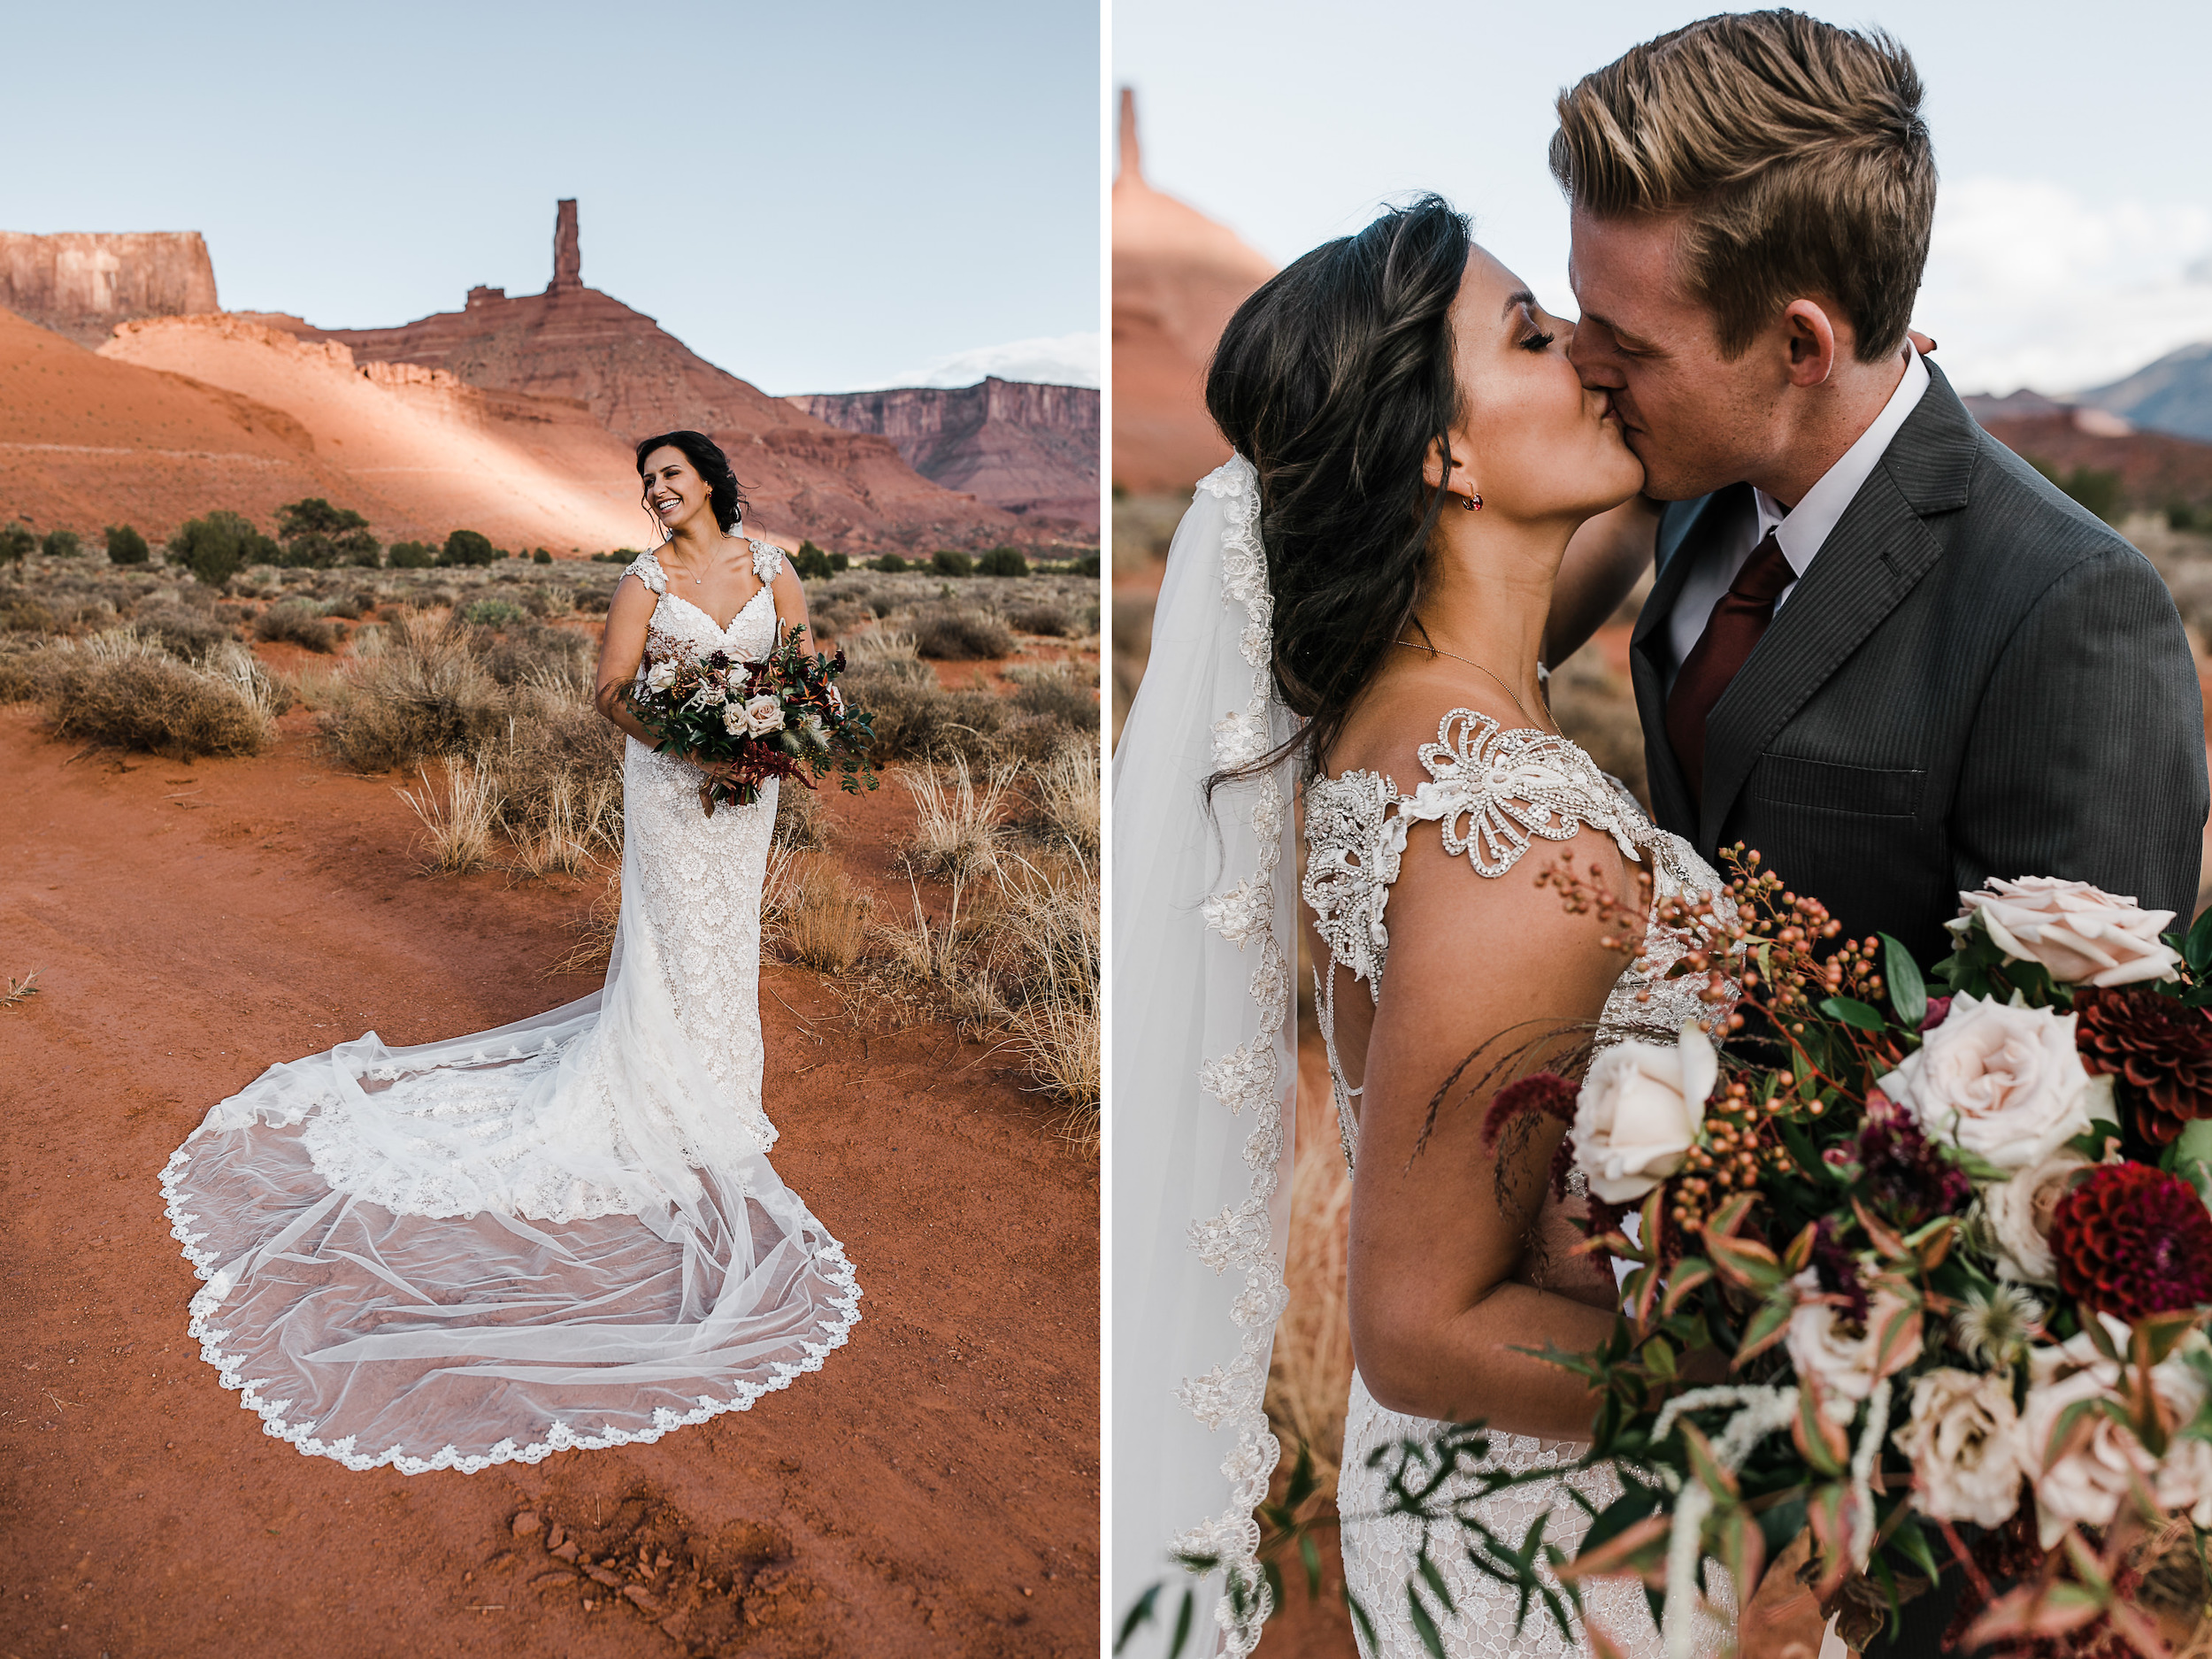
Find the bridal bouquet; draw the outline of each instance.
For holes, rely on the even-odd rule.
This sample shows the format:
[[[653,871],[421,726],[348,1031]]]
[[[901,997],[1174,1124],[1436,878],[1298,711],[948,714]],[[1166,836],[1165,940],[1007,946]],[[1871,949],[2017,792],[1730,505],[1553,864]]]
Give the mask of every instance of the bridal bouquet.
[[[1953,954],[1927,974],[1893,940],[1846,941],[1818,902],[1792,894],[1739,847],[1722,891],[1660,906],[1655,920],[1688,947],[1671,972],[1696,977],[1707,1018],[1685,1023],[1673,1044],[1627,1040],[1601,1053],[1579,1087],[1542,1073],[1501,1090],[1485,1123],[1493,1137],[1534,1113],[1570,1122],[1553,1179],[1584,1173],[1594,1214],[1586,1248],[1619,1265],[1624,1311],[1598,1352],[1546,1356],[1586,1379],[1600,1400],[1585,1466],[1609,1469],[1619,1495],[1602,1504],[1575,1496],[1592,1521],[1575,1555],[1544,1541],[1544,1521],[1509,1539],[1435,1495],[1460,1471],[1490,1492],[1561,1472],[1478,1470],[1487,1447],[1479,1425],[1395,1448],[1393,1504],[1462,1538],[1474,1563],[1568,1628],[1563,1601],[1594,1576],[1641,1576],[1673,1659],[1691,1654],[1704,1562],[1717,1559],[1746,1595],[1770,1559],[1809,1540],[1803,1577],[1856,1647],[1946,1573],[1962,1587],[1951,1637],[2026,1655],[2165,1653],[2151,1609],[2165,1604],[2189,1623],[2207,1601],[2201,1544],[2212,1517],[2212,913],[2182,938],[2160,932],[2171,918],[2081,883],[2032,877],[1965,895]],[[1555,866],[1566,903],[1621,921],[1619,948],[1641,952],[1628,905]],[[1409,1594],[1419,1627],[1445,1591],[1425,1547]]]
[[[803,630],[794,626],[764,660],[746,661],[718,649],[702,655],[681,641],[654,640],[642,686],[627,694],[629,708],[655,737],[657,752],[686,754],[731,770],[721,777],[702,780],[701,805],[710,818],[721,800],[742,806],[757,803],[762,784],[772,778],[794,778],[813,788],[817,779],[841,770],[841,787],[850,794],[879,784],[866,760],[873,741],[872,714],[849,709],[833,679],[847,666],[841,649],[833,657],[802,651]]]

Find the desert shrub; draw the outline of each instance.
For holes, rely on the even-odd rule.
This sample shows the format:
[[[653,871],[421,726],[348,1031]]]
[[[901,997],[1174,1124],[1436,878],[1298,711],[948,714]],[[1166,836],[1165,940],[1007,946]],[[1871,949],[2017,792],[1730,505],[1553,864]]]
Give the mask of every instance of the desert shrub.
[[[974,572],[974,561],[968,554],[951,549],[940,549],[932,556],[931,568],[939,574],[955,577],[967,577]]]
[[[190,571],[196,580],[211,588],[221,587],[249,565],[277,564],[280,551],[275,541],[258,531],[244,515],[219,509],[201,518],[188,520],[171,539],[168,549],[170,558]]]
[[[326,654],[334,650],[339,639],[335,625],[304,602],[287,601],[271,606],[256,619],[255,633],[261,640],[294,643],[310,650]]]
[[[579,611],[589,612],[605,610],[611,603],[611,595],[600,594],[590,589],[580,588],[574,591],[572,597],[573,608]]]
[[[1044,637],[1067,637],[1073,630],[1068,614],[1057,605],[1048,603],[1033,603],[1016,606],[1006,614],[1009,624],[1018,633]]]
[[[419,772],[418,787],[395,790],[417,815],[427,833],[429,856],[424,867],[429,873],[463,873],[489,864],[494,848],[499,803],[497,787],[488,766],[449,756],[443,762],[444,787],[442,793],[432,784],[426,770]]]
[[[473,602],[463,609],[460,618],[472,626],[495,627],[522,620],[526,614],[522,607],[503,598],[489,598]]]
[[[469,632],[468,649],[496,683],[507,687],[527,686],[586,703],[590,700],[595,682],[595,651],[593,641],[579,633],[528,623]]]
[[[412,569],[429,568],[439,563],[438,550],[430,544],[416,540],[393,543],[387,555],[388,564],[394,568]]]
[[[914,629],[917,652],[920,657],[948,660],[976,660],[995,658],[1009,655],[1013,648],[1012,637],[1006,626],[993,616],[939,605],[918,616]]]
[[[355,594],[341,595],[323,602],[320,607],[324,615],[350,620],[358,620],[364,613],[374,602],[374,595]]]
[[[764,933],[792,959],[819,972],[841,973],[851,968],[865,951],[872,901],[835,860],[815,853],[785,848],[775,849],[764,900]]]
[[[896,553],[884,553],[869,566],[882,572],[894,573],[905,572],[909,567],[908,561]]]
[[[972,761],[995,756],[995,739],[1008,725],[1008,705],[985,691],[943,691],[926,664],[887,661],[854,665],[842,679],[843,692],[851,703],[875,715],[876,757],[879,762],[964,757]]]
[[[38,548],[38,540],[35,534],[19,521],[12,521],[0,527],[0,562],[19,565]]]
[[[1025,864],[1015,866],[1002,882],[1000,920],[994,931],[998,996],[1012,1010],[1012,1024],[1037,1088],[1059,1099],[1065,1110],[1064,1134],[1085,1151],[1095,1149],[1099,1136],[1102,1078],[1100,890],[1095,864],[1079,860],[1067,866],[1042,869]]]
[[[550,565],[554,561],[549,550],[542,547],[538,547],[532,555],[532,563],[541,565]]]
[[[850,567],[851,561],[849,556],[841,551],[831,551],[827,557],[832,573],[843,572]]]
[[[274,738],[274,717],[284,706],[281,693],[241,644],[227,641],[196,665],[178,660],[153,641],[125,628],[81,641],[60,641],[46,649],[51,656],[39,690],[58,736],[177,757],[251,755],[265,749]]]
[[[1095,679],[1079,664],[1059,664],[1023,677],[1010,701],[1025,713],[1044,717],[1075,731],[1096,732],[1099,720]]]
[[[436,562],[442,566],[488,566],[502,556],[487,537],[472,530],[457,529],[449,535]]]
[[[772,837],[775,846],[796,849],[818,849],[826,845],[832,833],[830,815],[821,807],[819,793],[791,780],[785,780],[779,787]]]
[[[2082,465],[2063,474],[2050,462],[2036,456],[2024,457],[2033,467],[2083,508],[2108,523],[2117,522],[2123,510],[2121,475],[2118,472],[2097,469]]]
[[[425,757],[470,752],[503,734],[510,710],[509,697],[469,649],[465,630],[430,626],[405,618],[381,630],[383,649],[357,664],[353,697],[322,718],[322,737],[335,757],[357,772],[378,772],[415,765]]]
[[[1095,549],[1079,558],[1072,561],[1066,566],[1070,574],[1094,579],[1101,575],[1100,555]]]
[[[829,558],[823,551],[810,541],[804,541],[792,560],[794,570],[800,578],[807,580],[827,580],[833,572]]]
[[[231,626],[214,616],[174,603],[143,607],[135,613],[132,624],[142,638],[151,640],[174,656],[189,662],[200,662],[219,646],[236,638]]]
[[[2200,512],[2190,503],[2184,501],[2176,501],[2170,503],[2164,511],[2169,528],[2179,532],[2189,532],[2200,526]],[[2203,520],[2207,527],[2212,527],[2212,510],[2208,510]]]
[[[25,595],[17,595],[0,603],[0,626],[13,634],[48,634],[57,631],[58,621],[50,608],[38,600]]]
[[[978,573],[989,577],[1009,578],[1029,576],[1030,570],[1027,559],[1018,549],[1010,546],[1001,546],[993,549],[982,556],[976,567]]]
[[[144,536],[131,526],[108,526],[104,534],[104,545],[110,562],[118,565],[147,565],[150,558],[150,550]]]
[[[365,517],[356,511],[334,507],[325,499],[310,497],[279,508],[278,537],[281,550],[281,563],[290,567],[324,569],[344,565],[375,568],[380,561],[381,549]]]
[[[65,529],[57,529],[49,533],[42,540],[42,549],[47,557],[77,557],[82,553],[82,543],[75,532]]]

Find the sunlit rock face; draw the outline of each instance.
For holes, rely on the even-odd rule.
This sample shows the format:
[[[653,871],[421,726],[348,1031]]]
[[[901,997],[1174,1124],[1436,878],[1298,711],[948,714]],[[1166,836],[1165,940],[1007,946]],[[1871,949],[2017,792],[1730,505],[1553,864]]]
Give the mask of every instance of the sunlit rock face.
[[[211,312],[219,309],[213,271],[204,240],[199,232],[76,233],[41,235],[0,231],[0,307],[88,346],[97,346],[118,323],[148,317]]]

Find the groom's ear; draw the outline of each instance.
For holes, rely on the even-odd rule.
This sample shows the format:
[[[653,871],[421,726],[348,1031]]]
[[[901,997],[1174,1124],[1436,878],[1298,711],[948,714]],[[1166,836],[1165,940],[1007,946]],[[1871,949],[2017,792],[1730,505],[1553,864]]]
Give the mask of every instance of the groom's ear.
[[[1817,301],[1801,298],[1792,301],[1782,314],[1781,325],[1787,357],[1787,373],[1790,383],[1799,387],[1816,387],[1827,381],[1838,359],[1839,343],[1830,311]]]

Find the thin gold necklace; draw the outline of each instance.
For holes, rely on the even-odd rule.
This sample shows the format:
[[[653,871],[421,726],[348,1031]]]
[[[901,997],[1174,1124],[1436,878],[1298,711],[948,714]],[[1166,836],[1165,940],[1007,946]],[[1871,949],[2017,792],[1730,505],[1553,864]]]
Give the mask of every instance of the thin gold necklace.
[[[1534,729],[1549,730],[1527,710],[1509,684],[1484,664],[1432,645],[1396,639],[1393,644],[1452,658],[1476,668],[1486,674],[1507,691],[1509,697]]]
[[[662,549],[672,547],[674,543],[674,538],[671,537],[662,544]],[[694,577],[695,585],[703,585],[704,579],[703,575]],[[679,574],[688,573],[683,566],[680,565]],[[724,540],[727,541],[736,539],[725,533]],[[659,559],[661,563],[664,565],[666,560]],[[659,557],[659,553],[657,549],[655,557]]]

